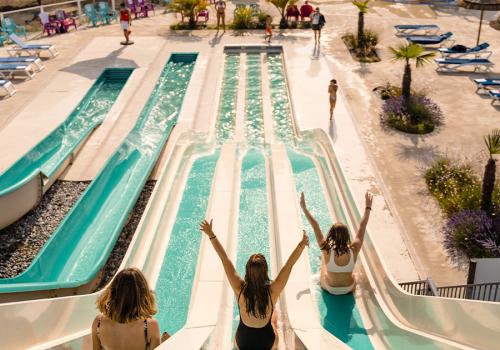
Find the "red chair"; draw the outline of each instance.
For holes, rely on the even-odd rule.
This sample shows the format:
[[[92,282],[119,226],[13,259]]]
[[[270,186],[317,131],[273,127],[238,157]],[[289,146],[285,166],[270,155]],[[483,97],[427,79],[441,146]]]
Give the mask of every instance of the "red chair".
[[[43,33],[45,33],[49,36],[53,33],[54,33],[58,32],[58,28],[57,24],[51,21],[50,22],[49,14],[45,12],[41,12],[40,14],[39,12],[39,18],[41,23],[43,27]]]
[[[206,10],[202,10],[197,13],[197,22],[201,16],[201,18],[203,18],[205,23],[207,23],[209,19],[209,12]]]
[[[64,32],[68,32],[70,27],[70,26],[74,26],[75,30],[77,30],[76,17],[70,17],[64,10],[60,9],[56,11],[56,20],[59,24],[61,29],[62,27],[64,31]]]

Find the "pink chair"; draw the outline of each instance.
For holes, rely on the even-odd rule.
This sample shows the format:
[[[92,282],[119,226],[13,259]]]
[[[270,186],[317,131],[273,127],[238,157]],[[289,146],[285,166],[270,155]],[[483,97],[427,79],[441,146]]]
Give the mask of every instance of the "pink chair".
[[[203,18],[205,23],[207,23],[209,19],[209,12],[206,10],[202,10],[197,13],[197,22],[201,16],[201,18]]]
[[[54,33],[58,32],[58,28],[57,24],[51,21],[50,22],[49,14],[45,12],[41,12],[40,14],[39,12],[39,18],[41,23],[43,27],[43,33],[45,33],[49,36],[53,33]]]
[[[153,15],[155,15],[155,9],[153,4],[148,2],[145,0],[136,0],[137,7],[138,6],[139,6],[144,16],[144,17],[148,17],[148,11],[153,11]]]
[[[56,18],[60,25],[64,30],[65,32],[69,31],[69,26],[74,26],[75,30],[77,30],[76,17],[72,17],[68,16],[66,12],[64,10],[60,9],[56,11]]]
[[[127,0],[127,6],[131,12],[133,15],[134,13],[134,17],[136,20],[141,12],[140,7],[137,6],[134,0]]]

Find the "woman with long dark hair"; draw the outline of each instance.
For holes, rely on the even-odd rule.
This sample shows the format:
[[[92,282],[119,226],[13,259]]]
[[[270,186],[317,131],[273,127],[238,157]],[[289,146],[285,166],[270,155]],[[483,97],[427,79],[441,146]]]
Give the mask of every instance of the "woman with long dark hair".
[[[276,319],[274,312],[274,307],[280,294],[287,282],[293,266],[299,258],[303,250],[309,243],[309,239],[304,231],[302,239],[294,250],[274,281],[269,280],[268,267],[264,254],[252,254],[246,264],[244,280],[241,278],[213,231],[212,220],[209,222],[205,220],[200,225],[200,229],[207,235],[221,260],[227,277],[235,295],[240,312],[240,321],[235,336],[235,346],[240,350],[264,350],[278,349],[278,339]]]
[[[364,237],[370,214],[373,197],[368,191],[365,195],[365,211],[355,238],[351,243],[350,235],[347,226],[339,222],[333,224],[325,238],[318,223],[308,209],[306,205],[304,193],[301,194],[300,205],[305,215],[313,229],[316,237],[317,242],[322,253],[322,262],[320,278],[320,284],[323,289],[332,294],[340,295],[349,293],[353,291],[355,287],[355,280],[352,273],[364,240]]]

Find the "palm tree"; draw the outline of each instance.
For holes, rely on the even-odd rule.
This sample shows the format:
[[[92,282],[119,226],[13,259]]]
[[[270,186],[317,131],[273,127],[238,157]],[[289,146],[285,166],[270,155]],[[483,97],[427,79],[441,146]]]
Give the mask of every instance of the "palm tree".
[[[358,17],[358,26],[357,39],[358,47],[361,51],[361,52],[365,53],[366,49],[366,41],[364,27],[364,14],[368,12],[369,6],[368,8],[368,4],[370,0],[358,1],[360,0],[356,0],[352,1],[353,6],[354,4],[358,9],[359,10]]]
[[[279,12],[281,16],[281,18],[279,26],[283,29],[288,27],[288,23],[286,19],[286,9],[289,4],[293,4],[298,0],[268,0],[268,2],[275,6]]]
[[[486,145],[489,153],[489,158],[485,167],[483,179],[482,189],[481,204],[481,210],[485,211],[490,217],[493,215],[492,199],[495,182],[496,173],[496,161],[493,157],[494,154],[500,154],[500,129],[496,129],[490,134],[485,136],[484,139]]]
[[[402,96],[407,110],[409,109],[411,90],[412,75],[410,61],[415,60],[417,68],[423,66],[424,64],[429,62],[431,58],[435,56],[435,53],[425,52],[425,49],[420,45],[412,43],[402,43],[395,48],[393,47],[389,47],[393,55],[393,59],[397,61],[400,60],[405,60],[405,67],[402,82]]]
[[[196,24],[196,12],[205,9],[206,5],[204,0],[173,0],[170,7],[174,12],[183,14],[184,16],[189,17],[189,28],[195,28]]]

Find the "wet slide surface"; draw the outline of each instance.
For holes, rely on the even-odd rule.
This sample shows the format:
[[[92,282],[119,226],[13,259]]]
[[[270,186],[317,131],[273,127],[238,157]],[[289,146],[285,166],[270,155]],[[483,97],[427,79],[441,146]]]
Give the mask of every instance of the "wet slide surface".
[[[121,92],[133,70],[134,69],[108,68],[101,75],[92,86],[78,105],[63,123],[59,126],[22,157],[0,175],[0,196],[8,194],[21,186],[40,173],[47,177],[51,177],[66,159],[90,133],[94,128],[101,124]]]
[[[88,188],[25,272],[14,278],[0,280],[0,292],[11,292],[74,287],[90,282],[105,263],[123,226],[141,191],[177,119],[190,78],[197,58],[197,54],[172,54],[165,66],[135,126],[123,142],[113,154]]]

